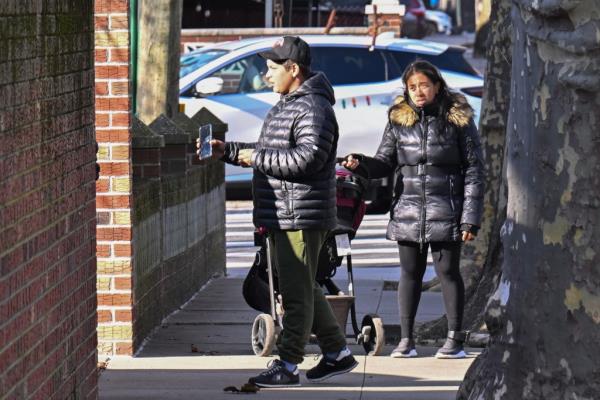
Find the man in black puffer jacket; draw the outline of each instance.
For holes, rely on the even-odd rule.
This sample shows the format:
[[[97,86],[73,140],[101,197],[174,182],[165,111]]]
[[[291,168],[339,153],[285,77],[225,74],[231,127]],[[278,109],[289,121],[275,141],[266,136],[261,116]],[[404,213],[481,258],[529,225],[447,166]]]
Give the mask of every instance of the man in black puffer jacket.
[[[277,344],[280,360],[275,360],[269,369],[250,379],[251,383],[264,387],[299,386],[298,364],[303,360],[305,346],[312,330],[317,337],[324,356],[318,365],[307,372],[309,381],[321,381],[335,375],[348,372],[358,364],[346,346],[345,337],[321,289],[315,282],[319,253],[329,231],[336,226],[336,200],[335,161],[338,138],[338,126],[332,106],[335,101],[332,87],[323,73],[310,73],[310,51],[307,43],[297,37],[286,36],[275,43],[271,51],[260,53],[267,61],[268,71],[266,77],[273,86],[273,90],[282,95],[280,101],[268,112],[257,143],[248,143],[211,141],[213,153],[229,163],[253,168],[253,193],[254,207],[253,218],[255,226],[267,228],[275,265],[278,270],[279,286],[284,306],[283,328]]]

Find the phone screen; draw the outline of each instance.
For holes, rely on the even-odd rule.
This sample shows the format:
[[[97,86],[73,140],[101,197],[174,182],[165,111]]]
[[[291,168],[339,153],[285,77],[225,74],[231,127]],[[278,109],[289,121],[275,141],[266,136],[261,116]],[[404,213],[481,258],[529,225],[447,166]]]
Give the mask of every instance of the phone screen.
[[[200,148],[200,153],[199,158],[202,159],[210,158],[212,155],[212,148],[210,142],[212,139],[212,127],[211,123],[206,125],[202,125],[199,130],[199,135],[201,147]]]

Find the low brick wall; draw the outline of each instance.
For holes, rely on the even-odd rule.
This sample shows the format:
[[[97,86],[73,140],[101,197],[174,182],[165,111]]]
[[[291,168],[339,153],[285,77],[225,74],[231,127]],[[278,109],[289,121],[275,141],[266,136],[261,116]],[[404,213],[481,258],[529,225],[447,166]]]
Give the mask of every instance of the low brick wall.
[[[213,122],[213,136],[223,138],[227,127],[202,110],[194,122],[181,113],[172,120],[160,115],[149,127],[136,120],[133,131],[133,215],[134,289],[133,349],[138,349],[141,343],[164,318],[191,298],[193,294],[215,274],[225,274],[225,206],[224,165],[218,161],[198,161],[194,151],[199,124]]]

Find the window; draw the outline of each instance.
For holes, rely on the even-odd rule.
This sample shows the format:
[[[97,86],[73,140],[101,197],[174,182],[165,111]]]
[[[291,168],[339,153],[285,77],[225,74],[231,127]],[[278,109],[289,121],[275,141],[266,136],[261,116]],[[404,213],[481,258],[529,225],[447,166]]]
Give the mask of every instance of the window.
[[[202,50],[189,53],[185,54],[181,56],[180,61],[180,78],[185,76],[206,64],[211,61],[227,53],[227,51],[223,50]]]
[[[311,69],[324,72],[333,85],[357,84],[386,81],[386,66],[382,54],[377,50],[371,52],[365,48],[339,47],[311,47],[312,62]]]
[[[220,78],[224,81],[220,92],[213,94],[218,95],[248,93],[264,92],[269,89],[264,79],[266,71],[266,61],[257,54],[253,54],[229,64],[214,72],[208,77],[215,77]],[[195,91],[193,86],[188,94],[196,97],[200,96]]]
[[[402,51],[387,50],[385,53],[390,65],[390,79],[400,78],[405,68],[412,62],[417,59],[425,60],[430,62],[440,69],[476,76],[479,76],[477,72],[464,58],[461,49],[454,49],[450,48],[438,55],[425,54]]]

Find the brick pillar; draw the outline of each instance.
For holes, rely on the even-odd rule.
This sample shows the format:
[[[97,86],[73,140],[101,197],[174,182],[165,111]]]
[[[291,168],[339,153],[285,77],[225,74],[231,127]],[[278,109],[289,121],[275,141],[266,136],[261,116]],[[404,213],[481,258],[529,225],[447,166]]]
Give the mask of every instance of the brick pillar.
[[[96,137],[99,144],[98,158],[101,170],[97,186],[97,256],[98,276],[97,280],[98,298],[98,343],[99,355],[132,354],[132,282],[131,183],[131,91],[129,37],[129,0],[95,0]]]
[[[372,3],[365,6],[365,13],[368,17],[368,23],[371,28],[369,29],[377,29],[376,35],[385,32],[394,32],[395,36],[399,37],[401,33],[402,23],[402,17],[404,16],[406,9],[404,5],[399,4],[399,0],[372,0]]]

